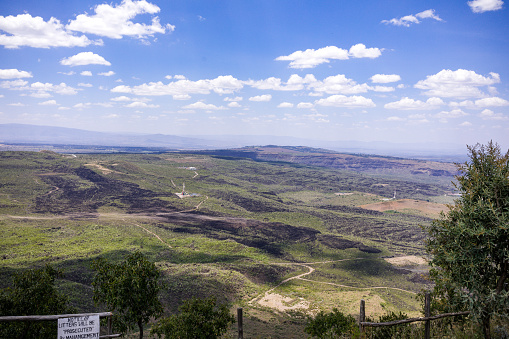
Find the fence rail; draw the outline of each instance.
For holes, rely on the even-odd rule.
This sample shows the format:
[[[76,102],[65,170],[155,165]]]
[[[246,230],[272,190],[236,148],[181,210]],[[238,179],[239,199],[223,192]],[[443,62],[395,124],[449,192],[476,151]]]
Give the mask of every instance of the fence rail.
[[[116,338],[121,336],[121,334],[112,334],[112,321],[113,312],[102,312],[100,313],[92,313],[72,314],[50,315],[41,315],[19,316],[6,316],[0,317],[0,322],[13,322],[36,321],[48,321],[57,320],[61,318],[78,317],[82,317],[95,315],[99,315],[100,318],[108,317],[108,323],[107,334],[99,337],[100,339],[107,338]]]
[[[425,317],[412,318],[380,323],[370,322],[365,322],[365,301],[361,300],[360,308],[359,323],[359,328],[361,333],[361,337],[364,337],[366,327],[374,327],[393,326],[408,323],[423,321],[425,322],[425,328],[424,339],[430,339],[431,336],[430,331],[430,321],[446,317],[466,315],[470,314],[469,311],[450,313],[446,313],[433,316],[430,315],[430,305],[431,301],[429,293],[425,293]]]

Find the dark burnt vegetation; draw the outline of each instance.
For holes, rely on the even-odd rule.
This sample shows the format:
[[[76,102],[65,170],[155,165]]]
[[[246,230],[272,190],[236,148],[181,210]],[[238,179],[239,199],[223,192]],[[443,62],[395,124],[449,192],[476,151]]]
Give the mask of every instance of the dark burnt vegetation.
[[[140,188],[139,185],[120,180],[109,178],[85,167],[79,167],[75,169],[57,168],[52,172],[40,176],[41,180],[54,188],[46,194],[37,196],[35,200],[35,211],[40,212],[57,214],[79,212],[95,212],[101,206],[108,205],[119,207],[125,207],[129,213],[171,211],[175,210],[168,202],[156,198],[163,194]],[[175,196],[169,193],[165,196]]]

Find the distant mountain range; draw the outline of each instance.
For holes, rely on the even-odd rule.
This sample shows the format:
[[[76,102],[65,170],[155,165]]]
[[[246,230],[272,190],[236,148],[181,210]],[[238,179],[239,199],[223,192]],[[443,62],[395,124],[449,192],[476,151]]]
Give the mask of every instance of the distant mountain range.
[[[303,146],[324,148],[340,152],[372,154],[450,161],[462,161],[466,156],[466,147],[461,145],[449,145],[428,143],[403,144],[384,142],[334,141],[323,141],[281,136],[224,135],[181,136],[157,134],[107,133],[60,127],[22,124],[0,124],[0,143],[7,144],[58,145],[102,146],[119,147],[135,147],[177,150],[219,149],[237,148],[247,146],[279,145],[284,146]]]

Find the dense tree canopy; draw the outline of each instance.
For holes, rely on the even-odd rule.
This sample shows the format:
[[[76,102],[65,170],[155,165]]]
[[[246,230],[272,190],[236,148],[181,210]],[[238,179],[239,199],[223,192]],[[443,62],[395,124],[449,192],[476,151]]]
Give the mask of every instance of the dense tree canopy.
[[[504,317],[509,316],[509,152],[503,155],[498,145],[491,142],[487,145],[479,145],[468,147],[470,160],[459,166],[460,173],[457,177],[456,187],[461,195],[447,213],[433,223],[427,230],[429,235],[425,248],[432,257],[431,263],[432,267],[430,274],[436,285],[435,292],[446,299],[451,307],[463,308],[471,311],[472,316],[482,324],[485,337],[490,338],[490,320],[494,315]]]
[[[197,338],[208,339],[214,339],[219,337],[225,333],[230,325],[235,322],[235,318],[230,313],[226,305],[218,305],[214,298],[199,299],[193,298],[184,302],[180,309],[180,313],[162,319],[153,327],[151,332],[155,334],[159,337],[163,336],[167,339],[193,339]]]
[[[48,265],[43,268],[28,270],[15,275],[12,286],[0,291],[0,316],[52,315],[73,313],[73,309],[68,306],[68,300],[62,295],[58,291],[55,285],[55,279],[62,276],[62,272]],[[9,323],[0,323],[0,338],[49,338],[57,336],[57,325],[53,322],[13,322]]]
[[[118,264],[110,263],[102,258],[96,261],[92,266],[97,270],[92,284],[94,288],[94,301],[99,304],[103,303],[107,306],[108,310],[114,312],[114,325],[122,332],[133,329],[138,326],[140,333],[140,338],[143,338],[143,328],[150,318],[159,316],[163,310],[162,305],[158,298],[158,294],[161,288],[159,282],[160,272],[154,263],[148,261],[139,251],[128,255],[124,261]]]

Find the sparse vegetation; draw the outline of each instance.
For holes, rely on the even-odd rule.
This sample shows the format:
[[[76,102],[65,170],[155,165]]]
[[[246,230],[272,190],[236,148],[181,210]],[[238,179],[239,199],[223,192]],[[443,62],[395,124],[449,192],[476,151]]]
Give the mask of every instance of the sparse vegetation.
[[[79,312],[98,311],[92,303],[93,261],[100,257],[116,265],[131,253],[140,252],[161,270],[161,280],[167,287],[160,294],[167,313],[176,313],[184,299],[214,297],[221,302],[242,306],[245,311],[245,334],[253,338],[267,336],[293,337],[284,327],[291,327],[296,339],[304,336],[304,320],[297,313],[314,314],[322,310],[327,313],[334,307],[345,314],[356,314],[360,298],[366,299],[375,315],[386,309],[416,314],[420,308],[412,293],[391,289],[369,289],[375,286],[395,287],[414,292],[424,286],[416,274],[397,269],[379,260],[381,256],[423,254],[424,233],[418,225],[430,225],[430,218],[409,213],[392,214],[362,209],[359,205],[380,201],[384,197],[392,197],[395,188],[402,194],[430,197],[446,192],[447,187],[411,180],[411,175],[400,181],[378,175],[273,161],[269,162],[249,159],[173,153],[161,154],[82,154],[74,158],[53,154],[26,152],[2,152],[0,166],[0,227],[2,262],[0,269],[0,287],[10,286],[13,274],[27,268],[43,266],[49,262],[66,273],[58,285]],[[265,292],[272,289],[291,305],[305,301],[306,308],[285,312],[257,304]],[[314,263],[363,257],[361,261],[314,264],[312,274],[280,284],[286,279],[308,271],[297,263]],[[174,193],[181,192],[184,183],[187,192],[201,195],[179,199]],[[265,329],[250,333],[249,325]],[[196,174],[184,167],[196,167]],[[354,194],[337,195],[340,191]]]

